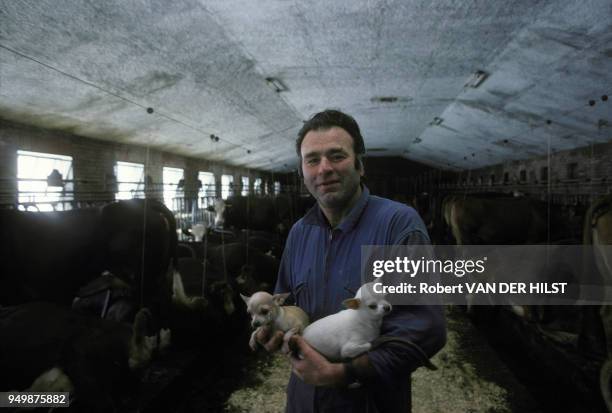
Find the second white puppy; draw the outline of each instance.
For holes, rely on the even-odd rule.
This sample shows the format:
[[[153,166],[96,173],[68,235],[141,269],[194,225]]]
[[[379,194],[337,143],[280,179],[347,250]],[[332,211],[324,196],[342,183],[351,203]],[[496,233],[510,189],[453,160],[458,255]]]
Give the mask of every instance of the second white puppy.
[[[357,292],[356,296],[343,302],[347,309],[315,321],[304,330],[303,337],[309,344],[330,361],[338,361],[355,357],[369,350],[373,341],[379,336],[383,316],[389,313],[392,309],[391,304],[385,299],[384,295],[373,293],[371,282],[363,285]]]

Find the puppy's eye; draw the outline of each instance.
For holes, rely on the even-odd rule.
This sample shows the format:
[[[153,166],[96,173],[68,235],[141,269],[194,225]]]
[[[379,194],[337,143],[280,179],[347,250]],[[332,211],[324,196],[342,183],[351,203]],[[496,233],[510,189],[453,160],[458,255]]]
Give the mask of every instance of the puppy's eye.
[[[262,308],[261,310],[261,314],[263,315],[267,315],[269,311],[267,308]]]
[[[370,309],[374,309],[373,310],[377,308],[377,305],[375,304],[371,304],[368,306]]]

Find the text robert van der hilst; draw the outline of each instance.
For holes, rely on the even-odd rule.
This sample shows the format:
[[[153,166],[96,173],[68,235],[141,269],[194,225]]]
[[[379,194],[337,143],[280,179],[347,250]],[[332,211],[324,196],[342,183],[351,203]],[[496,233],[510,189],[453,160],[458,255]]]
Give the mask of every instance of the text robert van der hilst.
[[[451,285],[445,285],[439,282],[433,283],[422,282],[417,285],[409,283],[400,283],[396,285],[384,285],[381,281],[374,282],[373,289],[375,293],[390,294],[480,294],[565,294],[568,283],[564,282],[547,283],[539,282],[475,282]],[[461,260],[421,259],[416,260],[405,257],[397,257],[391,260],[375,260],[372,264],[372,276],[379,279],[386,274],[405,274],[412,278],[419,274],[453,275],[458,278],[473,274],[484,274],[486,257],[479,259]]]

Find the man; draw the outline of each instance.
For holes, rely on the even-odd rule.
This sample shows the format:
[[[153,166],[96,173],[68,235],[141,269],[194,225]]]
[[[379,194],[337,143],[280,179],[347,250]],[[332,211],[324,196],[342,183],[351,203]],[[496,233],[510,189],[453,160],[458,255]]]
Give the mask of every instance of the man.
[[[370,195],[369,190],[360,183],[365,170],[361,159],[365,151],[364,142],[357,124],[353,118],[339,111],[327,110],[316,114],[304,124],[298,135],[296,148],[300,161],[300,170],[307,188],[318,203],[291,229],[282,259],[275,293],[291,292],[298,306],[305,310],[313,321],[341,310],[342,301],[353,296],[361,284],[361,245],[430,244],[425,226],[415,210],[399,203]],[[289,355],[293,369],[287,391],[287,412],[410,412],[410,373],[423,364],[445,344],[445,323],[442,308],[438,306],[394,306],[393,311],[382,320],[381,336],[392,336],[398,340],[387,342],[352,360],[342,363],[331,363],[316,351],[300,336],[293,336],[289,345],[300,352],[304,358]],[[270,339],[262,334],[259,339],[269,351],[279,347],[282,337],[280,333]],[[361,387],[347,386],[358,381]]]

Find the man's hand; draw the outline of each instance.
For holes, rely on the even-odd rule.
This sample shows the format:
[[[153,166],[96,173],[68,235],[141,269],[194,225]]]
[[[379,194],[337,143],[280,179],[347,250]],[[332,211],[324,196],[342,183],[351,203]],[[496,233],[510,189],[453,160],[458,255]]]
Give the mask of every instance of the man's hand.
[[[272,328],[269,326],[263,326],[259,327],[255,334],[255,340],[267,351],[271,353],[278,351],[281,347],[283,343],[283,339],[284,335],[282,331],[278,330],[272,334]]]
[[[317,386],[327,386],[332,387],[337,386],[341,386],[345,384],[345,373],[343,364],[330,362],[307,343],[301,336],[294,335],[289,339],[288,346],[290,350],[289,354],[289,358],[293,368],[293,372],[305,383]],[[298,353],[302,356],[298,358]]]

